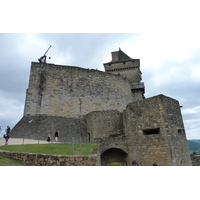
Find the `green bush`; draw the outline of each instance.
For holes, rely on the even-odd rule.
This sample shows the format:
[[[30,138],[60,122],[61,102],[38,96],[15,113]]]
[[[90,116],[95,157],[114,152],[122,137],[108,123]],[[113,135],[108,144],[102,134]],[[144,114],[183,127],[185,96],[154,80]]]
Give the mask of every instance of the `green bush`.
[[[109,164],[107,165],[109,166],[122,166],[121,163],[114,162]]]

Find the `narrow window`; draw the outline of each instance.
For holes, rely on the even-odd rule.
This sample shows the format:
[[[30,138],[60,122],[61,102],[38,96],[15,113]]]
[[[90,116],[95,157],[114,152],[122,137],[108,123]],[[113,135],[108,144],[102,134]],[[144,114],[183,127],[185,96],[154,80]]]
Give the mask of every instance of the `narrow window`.
[[[152,129],[147,129],[143,130],[143,134],[145,135],[149,135],[158,134],[160,133],[160,128],[154,128]]]
[[[178,129],[178,134],[185,134],[185,130],[183,129]]]

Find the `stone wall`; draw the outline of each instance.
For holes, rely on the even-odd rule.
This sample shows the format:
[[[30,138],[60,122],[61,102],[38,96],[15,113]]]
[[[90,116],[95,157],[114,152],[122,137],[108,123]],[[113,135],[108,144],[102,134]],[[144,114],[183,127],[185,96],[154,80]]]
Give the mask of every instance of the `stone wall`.
[[[140,82],[142,78],[141,77],[141,72],[139,66],[139,60],[131,61],[133,60],[120,63],[122,62],[120,62],[111,64],[104,64],[104,65],[106,72],[109,72],[114,74],[118,74],[118,73],[122,76],[127,78],[131,83],[136,82],[134,83]]]
[[[133,160],[137,160],[141,165],[150,166],[155,162],[159,165],[170,166],[178,166],[185,165],[183,166],[191,165],[191,161],[188,148],[181,115],[180,108],[178,101],[162,95],[150,98],[140,101],[129,104],[124,112],[123,120],[124,122],[124,129],[127,139],[128,147],[129,151],[128,164]]]
[[[11,132],[11,137],[23,137],[33,139],[46,139],[49,131],[54,134],[55,128],[59,128],[61,133],[59,140],[63,142],[72,142],[72,138],[74,138],[74,142],[87,142],[94,142],[99,143],[99,153],[102,159],[101,162],[105,165],[112,160],[120,158],[120,162],[126,165],[131,165],[132,160],[137,160],[141,166],[150,166],[155,162],[161,166],[184,166],[191,165],[191,161],[181,114],[180,107],[178,101],[162,95],[157,96],[128,104],[123,113],[116,110],[104,111],[94,111],[80,118],[73,118],[46,116],[25,116]],[[22,135],[23,133],[27,135]],[[117,156],[118,153],[120,157]]]
[[[93,111],[109,110],[113,110],[115,109],[121,111],[125,108],[127,104],[135,100],[133,95],[129,81],[121,76],[96,70],[91,70],[77,67],[56,65],[51,64],[37,63],[32,62],[29,84],[26,96],[24,115],[35,115],[60,116],[73,118],[84,115]],[[143,98],[141,94],[141,98]]]
[[[54,134],[56,129],[59,129],[60,134],[59,137],[59,141],[64,142],[72,142],[72,139],[76,142],[88,142],[87,134],[86,129],[85,123],[85,119],[80,117],[78,118],[70,118],[55,116],[37,115],[39,116],[24,116],[16,125],[12,130],[10,135],[14,138],[23,138],[39,140],[46,140],[49,133],[51,136],[52,140],[54,140]]]
[[[56,65],[52,64],[36,63],[33,62],[31,67],[29,85],[27,91],[23,118],[15,125],[11,132],[12,137],[21,138],[45,140],[49,134],[54,137],[55,130],[59,128],[60,134],[60,141],[65,142],[72,142],[72,138],[74,138],[74,142],[79,142],[81,140],[88,143],[91,138],[89,134],[87,134],[85,122],[85,115],[94,111],[100,111],[115,110],[119,112],[123,111],[128,103],[142,99],[144,94],[131,91],[132,87],[128,80],[121,76],[96,70],[92,70],[76,67]],[[123,123],[120,118],[119,123]],[[108,122],[116,125],[110,121]],[[119,115],[118,113],[115,118]]]
[[[1,155],[17,160],[22,161],[22,162],[36,166],[98,166],[99,164],[99,160],[97,155],[81,156],[60,155],[52,155],[44,154],[26,153],[16,152],[4,151],[0,150],[0,155]]]
[[[113,111],[96,111],[92,112],[87,115],[86,116],[86,120],[87,132],[90,136],[90,142],[94,142],[92,143],[98,142],[102,139],[112,137],[118,135],[123,135],[123,130],[122,113],[116,110],[111,110]]]
[[[100,144],[99,149],[100,154],[104,153],[106,150],[111,149],[117,149],[121,150],[125,153],[128,154],[128,148],[126,140],[126,138],[123,127],[123,123],[122,114],[121,112],[112,110],[113,111],[100,111],[89,113],[86,117],[87,133],[89,134],[90,140],[91,142],[98,143]]]
[[[181,111],[180,106],[178,101],[168,97],[161,95],[160,100],[162,104],[163,113],[161,113],[163,116],[164,126],[166,133],[168,142],[170,146],[170,150],[172,155],[171,157],[173,165],[178,166],[185,165],[183,166],[190,165],[191,165],[190,153],[189,150],[184,126]]]

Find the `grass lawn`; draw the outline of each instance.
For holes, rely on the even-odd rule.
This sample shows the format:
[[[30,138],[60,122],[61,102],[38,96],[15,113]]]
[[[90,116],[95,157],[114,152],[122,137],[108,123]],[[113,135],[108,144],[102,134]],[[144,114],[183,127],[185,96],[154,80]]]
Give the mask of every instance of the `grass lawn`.
[[[0,156],[0,166],[31,166],[31,165],[18,161],[13,159],[2,156]]]
[[[10,145],[0,146],[0,150],[12,151],[23,152],[35,153],[46,154],[50,154],[69,155],[89,155],[93,154],[93,150],[98,148],[98,144],[86,143],[79,144],[75,143],[73,146],[73,144],[69,143],[55,143],[51,144],[51,143],[49,144],[35,144],[17,145]]]

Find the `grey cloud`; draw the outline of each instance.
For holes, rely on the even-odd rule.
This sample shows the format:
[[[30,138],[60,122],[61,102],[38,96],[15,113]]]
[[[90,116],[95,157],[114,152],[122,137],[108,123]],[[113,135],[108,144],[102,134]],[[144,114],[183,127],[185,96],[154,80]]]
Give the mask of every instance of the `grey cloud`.
[[[42,34],[0,34],[0,53],[1,57],[0,62],[0,93],[3,97],[0,101],[7,101],[4,99],[9,99],[10,101],[3,103],[0,102],[0,108],[2,111],[2,106],[7,107],[6,116],[0,115],[0,125],[9,125],[14,126],[17,121],[22,117],[26,91],[28,85],[31,61],[37,61],[38,58],[43,55],[49,46],[52,45],[51,51],[50,51],[52,59],[47,61],[57,64],[60,64],[76,66],[87,68],[93,68],[101,70],[104,70],[103,63],[111,61],[111,52],[118,50],[119,46],[131,57],[134,57],[133,53],[138,51],[133,45],[128,50],[123,49],[123,45],[126,41],[126,46],[130,42],[131,46],[140,34],[103,34],[97,33],[93,34],[63,33],[59,34],[51,33],[44,33]],[[143,80],[145,82],[146,92],[145,96],[148,97],[154,96],[159,94],[163,94],[175,99],[179,100],[180,104],[184,106],[181,110],[189,109],[193,109],[199,105],[200,99],[199,91],[200,83],[199,79],[194,79],[193,75],[200,64],[199,53],[200,55],[200,48],[198,49],[181,61],[175,61],[171,59],[165,60],[159,67],[155,67],[153,62],[148,62],[143,60],[145,57],[142,50],[137,56],[141,61],[141,68]],[[189,137],[194,135],[192,132],[193,130],[198,138],[196,125],[194,120],[199,118],[199,111],[194,115],[184,112],[183,111],[183,116],[186,121],[188,133]],[[145,50],[146,46],[140,47]],[[151,52],[144,52],[147,53],[151,54]],[[11,107],[12,112],[9,111]]]
[[[198,79],[194,79],[193,76],[197,71],[200,65],[200,61],[199,57],[200,49],[197,49],[193,54],[180,62],[169,60],[163,63],[163,65],[158,69],[154,69],[154,71],[147,70],[147,72],[143,71],[143,76],[145,81],[146,89],[146,95],[150,96],[162,93],[170,97],[178,100],[183,107],[182,110],[183,117],[187,130],[187,135],[189,139],[195,138],[199,138],[198,134],[200,130],[199,128],[200,110],[196,110],[198,113],[190,113],[185,111],[190,109],[195,111],[195,108],[199,106],[200,99],[199,90],[200,86],[200,82]]]
[[[76,33],[74,34],[66,33],[68,34],[61,33],[63,34],[42,34],[39,36],[49,42],[49,44],[52,44],[52,54],[58,50],[58,53],[64,53],[62,52],[69,53],[73,56],[73,61],[72,59],[71,63],[66,63],[66,64],[84,67],[85,68],[99,68],[103,69],[103,64],[101,61],[105,56],[109,54],[110,56],[111,51],[119,50],[115,48],[119,48],[120,43],[122,43],[124,39],[132,38],[136,38],[134,34],[116,34],[118,33],[113,34],[85,33],[80,34]],[[109,62],[110,60],[106,61]]]

